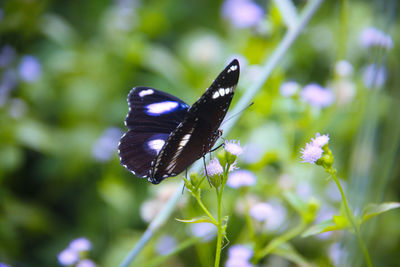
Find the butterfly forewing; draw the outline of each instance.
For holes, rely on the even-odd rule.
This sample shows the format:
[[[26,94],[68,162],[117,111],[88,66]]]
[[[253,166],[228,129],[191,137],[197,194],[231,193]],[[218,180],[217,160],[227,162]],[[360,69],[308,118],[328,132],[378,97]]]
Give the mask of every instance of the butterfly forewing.
[[[153,183],[158,183],[167,177],[176,175],[186,169],[195,161],[207,153],[212,147],[219,136],[218,129],[227,112],[233,96],[239,77],[239,64],[237,60],[233,60],[221,73],[207,90],[193,106],[188,111],[183,121],[171,134],[168,138],[162,150],[153,164],[149,180]]]
[[[151,165],[155,160],[162,149],[168,137],[184,119],[189,106],[181,100],[173,96],[150,87],[137,87],[132,89],[128,96],[129,112],[125,120],[126,126],[130,129],[121,139],[119,145],[119,153],[121,164],[137,176],[140,177],[148,177],[151,169]]]

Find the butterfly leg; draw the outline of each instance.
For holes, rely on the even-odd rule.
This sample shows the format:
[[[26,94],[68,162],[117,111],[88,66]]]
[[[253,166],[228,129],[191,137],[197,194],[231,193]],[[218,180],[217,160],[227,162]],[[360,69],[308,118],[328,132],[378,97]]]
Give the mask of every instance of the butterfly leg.
[[[225,143],[223,143],[219,145],[215,148],[209,151],[210,154],[215,151],[222,147],[224,144]]]
[[[205,155],[203,155],[203,160],[204,168],[207,179],[210,186],[211,187],[212,187],[209,176],[208,175],[207,169],[206,166]]]

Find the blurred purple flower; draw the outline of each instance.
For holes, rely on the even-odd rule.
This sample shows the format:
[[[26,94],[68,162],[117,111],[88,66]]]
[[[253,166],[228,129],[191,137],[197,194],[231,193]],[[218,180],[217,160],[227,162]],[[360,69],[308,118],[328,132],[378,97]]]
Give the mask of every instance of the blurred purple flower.
[[[260,148],[259,144],[252,142],[254,143],[249,143],[244,146],[243,156],[241,158],[244,162],[249,163],[253,163],[257,162],[262,158],[263,154],[263,153]]]
[[[92,148],[92,154],[95,159],[99,161],[106,161],[110,160],[114,153],[117,149],[118,145],[118,143],[123,133],[121,129],[113,127],[106,129],[103,134],[94,144]]]
[[[335,65],[335,72],[341,77],[348,77],[352,75],[353,73],[353,68],[352,64],[345,60],[339,60]]]
[[[249,267],[253,266],[249,261],[253,255],[253,251],[248,247],[244,245],[234,245],[229,248],[228,255],[228,259],[225,265],[225,267]]]
[[[301,151],[302,155],[301,157],[303,160],[303,162],[307,162],[310,163],[315,164],[316,161],[321,158],[323,151],[321,147],[314,145],[310,143],[307,143],[305,148],[302,148]]]
[[[223,169],[217,158],[215,158],[211,160],[207,166],[206,164],[206,170],[205,174],[208,174],[208,176],[221,175],[223,173]]]
[[[239,28],[246,28],[255,26],[261,22],[264,16],[264,12],[262,8],[257,4],[250,0],[226,0],[222,7],[222,14],[225,18],[229,19],[231,23],[235,26]]]
[[[0,8],[0,23],[2,21],[4,14],[3,9]],[[0,266],[1,266],[1,265],[0,264]]]
[[[247,170],[237,170],[229,174],[227,184],[230,187],[234,188],[238,188],[244,186],[251,186],[255,184],[256,183],[256,179],[255,175],[251,172]]]
[[[10,267],[12,266],[1,262],[0,263],[0,267]],[[0,10],[1,12],[1,8]],[[1,20],[1,19],[0,18],[0,20]]]
[[[310,84],[306,86],[305,86],[301,92],[301,96],[302,100],[306,102],[315,107],[324,108],[322,107],[327,107],[333,104],[334,100],[334,96],[331,90],[324,88],[317,84]]]
[[[2,78],[0,82],[0,107],[3,106],[8,99],[10,94],[10,91],[15,88],[15,87],[17,83],[17,78],[15,72],[11,69],[7,69],[7,70],[3,72],[3,74]]]
[[[16,54],[15,50],[12,46],[8,45],[5,45],[1,48],[0,53],[0,67],[2,67],[3,68],[8,66],[15,58]]]
[[[33,56],[28,55],[23,57],[22,56],[21,62],[18,69],[19,74],[22,80],[26,81],[27,82],[33,82],[37,80],[41,75],[42,71],[42,68],[40,63],[37,58]]]
[[[313,146],[314,145],[322,148],[324,145],[328,144],[329,140],[329,134],[323,135],[322,135],[318,132],[317,134],[316,132],[316,136],[315,138],[311,138]]]
[[[202,240],[205,241],[209,241],[213,239],[217,232],[217,230],[216,226],[210,223],[196,223],[190,225],[191,231],[195,237],[202,237]]]
[[[269,230],[273,231],[278,229],[284,223],[286,216],[286,210],[281,204],[272,202],[267,203],[263,202],[255,204],[251,207],[249,212],[252,217],[256,220],[260,222],[266,222],[266,228]]]
[[[348,253],[346,249],[345,248],[341,246],[341,244],[337,242],[338,243],[333,243],[329,248],[328,254],[335,266],[342,266],[343,263],[346,262],[347,256],[348,258]]]
[[[75,264],[79,259],[79,253],[69,248],[67,248],[58,254],[58,260],[61,265],[67,266]]]
[[[378,67],[377,66],[376,64],[371,64],[364,68],[363,75],[363,82],[365,86],[365,87],[370,88],[375,87],[379,88],[383,86],[385,84],[387,75],[386,68],[382,65]]]
[[[250,260],[253,254],[253,251],[248,247],[244,245],[238,244],[239,245],[234,245],[229,248],[228,255],[229,258],[242,259],[247,261]]]
[[[243,150],[240,145],[240,141],[230,140],[231,141],[226,140],[224,143],[224,149],[229,153],[236,156],[240,155],[243,151]]]
[[[69,249],[70,249],[77,252],[87,251],[91,249],[91,243],[87,238],[83,237],[82,237],[71,241],[71,242],[69,245]]]
[[[300,87],[298,83],[294,81],[290,81],[282,83],[279,90],[280,90],[280,94],[285,97],[289,97],[295,94],[299,91]]]
[[[394,46],[391,36],[374,27],[368,27],[363,30],[360,35],[360,39],[361,45],[367,48],[372,47],[382,47],[386,49],[390,49]]]
[[[92,261],[88,259],[84,259],[84,260],[79,261],[76,266],[77,267],[96,267],[97,265]]]
[[[296,191],[297,195],[303,199],[308,199],[313,196],[313,189],[311,184],[309,183],[311,182],[303,181],[296,185]]]
[[[167,235],[163,235],[158,241],[156,245],[156,251],[161,255],[165,255],[170,253],[173,252],[176,246],[176,241],[174,237]]]

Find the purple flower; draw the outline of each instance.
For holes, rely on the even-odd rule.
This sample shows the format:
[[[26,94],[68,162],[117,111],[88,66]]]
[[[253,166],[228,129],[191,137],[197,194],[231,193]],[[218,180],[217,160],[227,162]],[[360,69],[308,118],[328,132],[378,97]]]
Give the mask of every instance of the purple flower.
[[[255,26],[261,22],[264,16],[264,12],[262,8],[257,4],[250,0],[226,0],[222,7],[222,13],[223,17],[228,18],[235,27],[240,28],[247,28]]]
[[[92,148],[92,154],[95,159],[99,161],[106,161],[110,160],[114,153],[117,149],[118,145],[118,143],[122,134],[122,130],[118,128],[112,127],[107,129],[106,129],[102,136],[95,142]]]
[[[255,184],[256,182],[256,178],[252,172],[245,170],[237,170],[229,174],[227,184],[230,187],[234,188],[238,188],[244,186],[251,186]]]
[[[96,267],[97,265],[92,261],[88,259],[84,259],[84,260],[79,261],[76,266],[77,267]]]
[[[298,83],[294,81],[290,81],[282,83],[279,90],[280,90],[280,94],[285,97],[289,97],[297,93],[300,87]]]
[[[0,267],[10,267],[12,266],[1,262],[0,263]],[[1,12],[1,8],[0,10]],[[0,18],[0,20],[1,20],[1,19]]]
[[[15,50],[12,46],[8,45],[4,45],[6,46],[3,46],[0,52],[0,67],[4,67],[3,68],[9,65],[15,58],[16,54]]]
[[[329,256],[335,265],[336,266],[343,266],[341,265],[345,262],[349,255],[346,249],[339,243],[333,243],[329,248],[328,255],[329,253]]]
[[[393,46],[393,41],[390,35],[385,34],[385,33],[378,29],[373,27],[370,27],[363,30],[360,35],[360,39],[361,45],[367,48],[372,47],[382,47],[386,49],[391,49]]]
[[[176,246],[176,241],[174,237],[167,235],[163,235],[158,241],[156,245],[156,251],[161,255],[165,255],[170,253],[173,252]]]
[[[33,56],[28,55],[23,57],[22,56],[21,62],[18,69],[21,79],[27,82],[33,82],[37,80],[41,75],[42,71],[41,65],[37,58]]]
[[[91,242],[86,238],[83,237],[76,239],[72,241],[71,242],[69,245],[69,249],[70,249],[77,252],[87,251],[91,249]]]
[[[79,253],[76,251],[69,248],[68,248],[59,253],[58,256],[58,260],[61,265],[67,266],[75,264],[79,259]]]
[[[260,149],[260,145],[258,143],[254,142],[253,142],[245,145],[244,150],[244,152],[241,159],[247,163],[253,163],[257,162],[261,159],[263,155],[263,151]]]
[[[210,223],[196,223],[190,225],[191,231],[195,237],[201,237],[203,241],[208,241],[213,239],[217,232],[217,230],[216,226]]]
[[[234,245],[229,248],[228,255],[228,259],[225,265],[225,267],[250,267],[254,266],[249,262],[253,254],[253,252],[251,249],[244,245]]]
[[[301,151],[302,155],[301,157],[303,160],[303,162],[307,162],[310,163],[315,164],[316,161],[321,158],[323,151],[321,147],[314,145],[310,143],[307,143],[305,148],[302,148]]]
[[[348,77],[352,75],[353,73],[353,68],[352,64],[345,60],[339,60],[335,65],[335,72],[341,77]]]
[[[253,265],[248,261],[246,261],[239,259],[231,259],[229,258],[226,262],[225,267],[251,267],[255,266]]]
[[[205,174],[207,174],[209,176],[221,175],[223,173],[223,169],[217,158],[215,158],[211,160],[207,166],[206,164],[206,170]]]
[[[385,67],[381,65],[378,68],[376,64],[371,64],[364,68],[363,75],[363,81],[364,85],[368,88],[376,87],[380,88],[379,87],[383,86],[386,81],[387,72]]]
[[[301,92],[301,96],[302,100],[306,102],[315,107],[317,107],[321,108],[331,106],[334,101],[334,96],[331,90],[324,88],[317,84],[310,84],[306,86],[305,86]]]
[[[322,148],[324,145],[328,144],[329,140],[329,134],[323,135],[322,135],[319,133],[317,133],[315,139],[313,138],[311,138],[313,146],[314,145]]]
[[[17,84],[17,78],[15,73],[12,69],[8,69],[3,72],[2,80],[1,78],[0,85],[0,107],[4,105],[9,98],[10,92],[10,91],[14,89]]]
[[[240,145],[240,141],[231,140],[231,141],[226,140],[224,144],[224,149],[229,153],[236,156],[240,155],[243,151],[243,150]]]
[[[266,228],[269,230],[277,230],[284,223],[286,216],[286,210],[281,204],[272,202],[266,203],[267,202],[262,202],[254,205],[250,208],[249,214],[256,220],[260,222],[265,222],[266,224]]]
[[[250,260],[253,254],[253,251],[248,247],[247,246],[238,244],[239,245],[234,245],[229,248],[228,255],[229,258],[241,259],[246,261]]]

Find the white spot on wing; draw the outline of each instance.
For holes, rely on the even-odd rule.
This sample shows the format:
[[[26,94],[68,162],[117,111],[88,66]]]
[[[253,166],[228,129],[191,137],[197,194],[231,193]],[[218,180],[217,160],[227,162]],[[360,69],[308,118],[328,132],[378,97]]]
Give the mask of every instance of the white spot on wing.
[[[214,93],[212,97],[214,99],[218,98],[220,95],[218,91],[214,92]]]
[[[222,96],[226,95],[225,94],[225,89],[224,88],[220,88],[219,90],[219,94]]]
[[[147,110],[147,113],[151,115],[157,115],[170,112],[178,107],[178,103],[177,102],[169,101],[164,101],[166,102],[162,102],[150,104],[146,106]]]
[[[184,147],[187,143],[189,140],[191,136],[191,134],[186,134],[182,139],[179,144],[180,147]]]
[[[151,140],[146,144],[148,145],[150,149],[154,150],[158,154],[164,145],[165,143],[165,141],[161,139],[153,139],[155,140]]]
[[[140,92],[139,91],[139,96],[141,97],[145,97],[144,96],[153,94],[155,92],[151,89],[146,89],[148,90],[144,90]]]
[[[230,88],[226,88],[225,90],[225,94],[228,94],[230,92]]]
[[[230,67],[231,72],[232,71],[235,71],[237,69],[237,65],[234,65]]]

